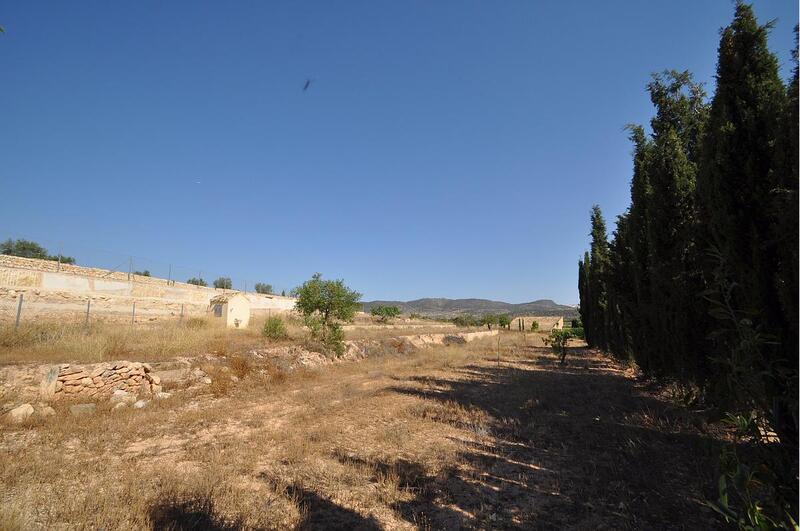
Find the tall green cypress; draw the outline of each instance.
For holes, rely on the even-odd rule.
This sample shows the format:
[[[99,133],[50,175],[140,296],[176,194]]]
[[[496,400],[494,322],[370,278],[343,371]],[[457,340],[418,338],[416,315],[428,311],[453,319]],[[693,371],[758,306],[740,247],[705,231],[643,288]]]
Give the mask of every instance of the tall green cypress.
[[[689,73],[673,71],[654,76],[648,87],[657,114],[650,123],[653,131],[649,158],[646,169],[651,193],[646,196],[646,222],[647,265],[649,276],[649,305],[647,310],[648,328],[650,333],[648,350],[653,372],[689,379],[696,378],[699,365],[697,345],[692,342],[696,339],[696,294],[701,288],[696,282],[693,240],[695,221],[694,197],[699,140],[706,116],[705,94],[699,84],[694,83]]]
[[[628,316],[632,354],[644,372],[649,374],[654,372],[654,364],[649,348],[652,343],[651,301],[648,234],[649,219],[648,210],[652,193],[649,172],[652,145],[641,126],[629,126],[631,140],[634,146],[633,155],[633,175],[630,189],[631,199],[626,230],[628,246],[630,247],[630,280],[632,287],[628,304],[631,310]]]
[[[606,274],[609,262],[609,249],[605,221],[599,206],[594,204],[591,215],[591,241],[588,278],[588,285],[591,296],[590,301],[590,330],[587,336],[587,342],[591,346],[595,346],[607,351],[608,345],[608,339],[609,317],[607,313],[607,305]]]
[[[697,181],[697,199],[704,229],[702,245],[718,249],[719,266],[725,270],[726,282],[735,286],[729,303],[738,311],[750,316],[754,329],[764,338],[785,339],[777,346],[771,341],[762,340],[747,368],[723,364],[730,376],[744,369],[761,379],[743,391],[735,378],[720,379],[733,384],[728,395],[740,397],[749,393],[750,399],[760,402],[759,407],[775,412],[773,422],[782,437],[797,439],[797,418],[786,409],[798,410],[796,404],[788,406],[787,396],[797,396],[797,349],[786,342],[787,317],[776,280],[780,275],[781,252],[775,236],[776,219],[786,214],[775,211],[775,192],[781,186],[781,157],[777,150],[785,125],[783,117],[787,105],[786,90],[779,75],[778,62],[766,45],[770,25],[759,26],[750,5],[737,3],[734,21],[721,32],[716,80],[717,85],[703,139],[701,165]],[[719,344],[717,355],[735,363],[732,353],[740,346],[731,344]],[[775,371],[794,371],[793,381]],[[796,235],[797,226],[790,230]]]
[[[588,252],[584,252],[584,258],[578,262],[578,285],[580,305],[579,306],[579,312],[585,332],[590,327],[591,318],[589,314],[591,305],[588,284],[588,275],[590,258]]]

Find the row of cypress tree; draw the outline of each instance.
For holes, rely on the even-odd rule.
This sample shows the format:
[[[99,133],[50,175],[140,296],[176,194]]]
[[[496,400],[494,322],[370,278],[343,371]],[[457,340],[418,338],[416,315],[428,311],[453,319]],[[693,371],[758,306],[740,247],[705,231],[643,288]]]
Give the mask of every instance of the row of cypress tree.
[[[788,452],[798,453],[798,66],[787,85],[780,78],[778,61],[766,45],[770,24],[759,26],[751,6],[738,2],[732,23],[721,31],[715,91],[710,100],[688,72],[669,71],[654,76],[647,87],[655,110],[650,135],[640,126],[628,126],[634,150],[630,208],[620,216],[610,243],[600,207],[593,207],[591,215],[591,248],[579,262],[580,311],[588,344],[625,359],[633,359],[647,375],[695,384],[723,411],[758,412],[777,433]]]

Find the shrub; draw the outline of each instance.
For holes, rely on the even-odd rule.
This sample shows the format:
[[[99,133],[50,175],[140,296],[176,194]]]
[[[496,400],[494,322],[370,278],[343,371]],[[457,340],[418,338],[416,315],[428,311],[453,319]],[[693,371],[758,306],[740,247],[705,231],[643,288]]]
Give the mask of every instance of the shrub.
[[[571,328],[575,329],[580,328],[582,328],[582,324],[580,320],[581,319],[572,319],[571,322]]]
[[[256,293],[263,294],[273,294],[273,289],[272,285],[264,283],[255,283],[255,289]]]
[[[286,327],[282,319],[276,316],[271,316],[266,321],[263,328],[263,335],[272,340],[278,340],[285,339],[288,335]]]
[[[379,321],[383,322],[387,322],[391,319],[396,317],[400,315],[401,311],[397,306],[389,306],[379,305],[374,307],[370,311],[371,315],[377,317]]]
[[[532,321],[530,326],[530,330],[532,331],[536,331],[539,330],[539,322],[537,321]]]
[[[228,277],[220,277],[213,281],[214,287],[218,289],[232,289],[232,280]]]
[[[511,325],[510,324],[511,321],[509,316],[504,314],[505,315],[502,315],[498,316],[498,325],[502,328],[507,328]]]
[[[206,281],[202,278],[192,277],[186,281],[186,283],[198,286],[206,287],[207,285]]]
[[[151,274],[148,269],[143,271],[134,271],[133,274],[136,275],[140,276],[151,277]]]

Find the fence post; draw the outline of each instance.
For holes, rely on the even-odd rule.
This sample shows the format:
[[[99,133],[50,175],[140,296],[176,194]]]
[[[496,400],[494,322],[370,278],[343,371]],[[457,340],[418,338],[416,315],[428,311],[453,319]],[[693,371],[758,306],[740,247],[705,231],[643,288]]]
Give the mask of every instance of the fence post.
[[[89,320],[91,299],[90,297],[87,301],[87,305],[85,321],[85,325],[88,326],[89,322]]]
[[[182,302],[181,307],[180,318],[180,322],[184,321],[183,320],[184,314],[184,305]]]
[[[134,325],[135,321],[135,308],[136,304],[134,300],[132,308],[132,310],[131,325]]]
[[[15,331],[18,329],[20,321],[21,311],[23,303],[23,293],[20,293],[17,312],[16,317],[15,327]]]

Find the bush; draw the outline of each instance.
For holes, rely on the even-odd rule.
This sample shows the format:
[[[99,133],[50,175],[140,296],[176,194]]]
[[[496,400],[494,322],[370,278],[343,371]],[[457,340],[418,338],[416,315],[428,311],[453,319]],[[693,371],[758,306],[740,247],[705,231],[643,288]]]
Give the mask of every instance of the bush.
[[[397,306],[389,306],[379,305],[374,307],[370,311],[371,315],[376,317],[382,322],[388,322],[392,318],[399,316],[401,312]]]
[[[584,333],[584,329],[581,327],[574,327],[570,329],[569,330],[574,338],[585,339]]]
[[[207,285],[206,281],[204,279],[200,278],[192,277],[185,282],[188,284],[190,284],[198,286],[206,287]]]
[[[539,330],[539,322],[537,321],[532,321],[530,326],[530,330],[532,331],[536,331]]]
[[[151,277],[151,274],[148,269],[143,271],[134,271],[133,274],[136,275],[140,276]]]
[[[272,285],[264,283],[256,283],[255,285],[255,289],[256,293],[263,294],[273,294],[273,289]]]
[[[572,319],[571,322],[571,328],[575,329],[580,328],[582,328],[582,324],[580,320],[581,319]]]
[[[511,321],[509,316],[504,314],[505,315],[502,315],[498,316],[498,325],[502,328],[507,328],[511,325],[510,324]]]
[[[214,287],[218,289],[232,289],[232,280],[228,277],[220,277],[213,281]]]
[[[285,339],[288,335],[287,330],[283,321],[280,317],[272,316],[267,319],[263,328],[263,335],[272,340],[278,340]]]

